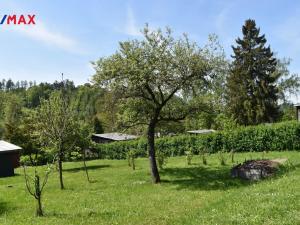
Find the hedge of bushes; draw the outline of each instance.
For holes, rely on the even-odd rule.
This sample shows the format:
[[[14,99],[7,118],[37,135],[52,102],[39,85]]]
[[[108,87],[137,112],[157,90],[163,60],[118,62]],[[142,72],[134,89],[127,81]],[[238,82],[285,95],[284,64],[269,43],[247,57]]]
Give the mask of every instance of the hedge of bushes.
[[[156,138],[156,150],[161,151],[171,156],[178,156],[183,155],[186,150],[191,150],[196,154],[202,151],[210,153],[214,153],[221,150],[226,151],[244,152],[253,151],[271,151],[294,150],[300,150],[300,123],[296,121],[290,121],[292,122],[287,122],[263,125],[243,127],[228,131],[222,131],[204,135],[183,135],[170,137]],[[138,140],[119,142],[115,142],[107,144],[97,144],[97,150],[100,154],[101,158],[116,159],[122,159],[126,158],[126,154],[130,149],[134,149],[137,151],[137,155],[143,157],[147,156],[147,143],[145,137]]]

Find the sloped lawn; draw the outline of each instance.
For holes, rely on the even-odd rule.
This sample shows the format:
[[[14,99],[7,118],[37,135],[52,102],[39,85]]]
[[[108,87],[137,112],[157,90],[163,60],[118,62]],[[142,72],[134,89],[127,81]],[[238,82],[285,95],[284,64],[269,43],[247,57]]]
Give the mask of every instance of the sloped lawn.
[[[194,157],[190,166],[186,165],[185,157],[169,158],[167,166],[161,172],[162,184],[154,185],[150,183],[149,165],[147,159],[137,159],[135,171],[128,167],[126,160],[96,160],[87,162],[93,183],[88,183],[81,162],[64,163],[64,178],[66,190],[60,191],[57,172],[51,174],[43,199],[45,217],[39,218],[35,217],[35,200],[26,192],[22,170],[18,168],[16,177],[6,178],[0,178],[0,224],[22,225],[33,224],[51,224],[55,225],[78,224],[149,224],[157,225],[170,224],[248,224],[276,224],[280,225],[289,224],[300,224],[300,152],[271,152],[266,155],[267,158],[288,158],[291,164],[288,168],[282,169],[275,177],[258,182],[241,181],[237,179],[232,179],[229,172],[232,165],[228,155],[227,166],[220,166],[217,155],[208,156],[208,165],[202,165],[199,155]],[[246,159],[262,158],[262,153],[241,153],[236,155],[236,161],[242,162]]]

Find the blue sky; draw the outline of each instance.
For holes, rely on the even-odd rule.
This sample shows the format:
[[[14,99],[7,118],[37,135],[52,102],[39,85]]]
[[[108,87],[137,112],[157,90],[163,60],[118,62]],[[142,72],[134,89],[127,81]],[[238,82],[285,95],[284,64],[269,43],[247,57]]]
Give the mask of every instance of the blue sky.
[[[94,61],[101,57],[114,53],[118,47],[119,41],[141,37],[139,31],[147,21],[153,28],[171,26],[176,36],[184,32],[201,45],[205,43],[209,34],[214,33],[218,35],[228,57],[232,53],[231,46],[236,38],[241,35],[241,27],[246,19],[251,18],[256,20],[257,24],[265,34],[269,44],[278,57],[287,57],[293,60],[290,68],[291,72],[300,73],[300,2],[296,1],[255,0],[249,1],[194,0],[178,1],[172,0],[132,1],[70,0],[26,0],[22,1],[12,0],[0,0],[0,15],[7,14],[36,14],[36,25],[32,27],[12,26],[0,26],[0,47],[1,51],[0,70],[0,78],[19,80],[52,81],[60,79],[60,73],[64,73],[66,78],[74,80],[77,85],[90,81],[93,71],[89,61]]]

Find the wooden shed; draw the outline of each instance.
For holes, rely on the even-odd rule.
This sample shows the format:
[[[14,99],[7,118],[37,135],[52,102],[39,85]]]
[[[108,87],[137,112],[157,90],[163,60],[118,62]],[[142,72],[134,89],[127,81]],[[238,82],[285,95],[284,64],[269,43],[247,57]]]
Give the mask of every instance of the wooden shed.
[[[136,139],[139,137],[135,135],[131,135],[120,133],[105,133],[103,134],[93,134],[92,136],[92,140],[97,143],[108,143],[116,141],[123,141]]]
[[[2,140],[0,140],[0,177],[3,177],[14,176],[14,168],[20,167],[19,166],[20,158],[20,154],[19,154],[21,149],[20,147],[7,142]]]

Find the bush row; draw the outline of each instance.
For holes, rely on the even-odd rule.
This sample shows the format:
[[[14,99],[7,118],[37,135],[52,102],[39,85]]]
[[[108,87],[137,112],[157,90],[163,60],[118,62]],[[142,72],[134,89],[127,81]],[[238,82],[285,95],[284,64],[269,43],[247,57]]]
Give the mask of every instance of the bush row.
[[[254,126],[240,127],[234,130],[222,131],[204,135],[182,135],[178,136],[157,138],[155,143],[157,151],[161,151],[170,156],[178,156],[183,155],[185,151],[190,150],[195,154],[202,152],[214,153],[220,151],[233,151],[238,152],[263,151],[300,150],[300,124],[296,121],[292,121],[288,122]],[[147,156],[147,142],[145,138],[142,138],[138,140],[119,142],[115,142],[107,144],[97,144],[96,148],[101,158],[116,159],[124,159],[129,150],[133,149],[137,152],[137,156],[143,157]]]

